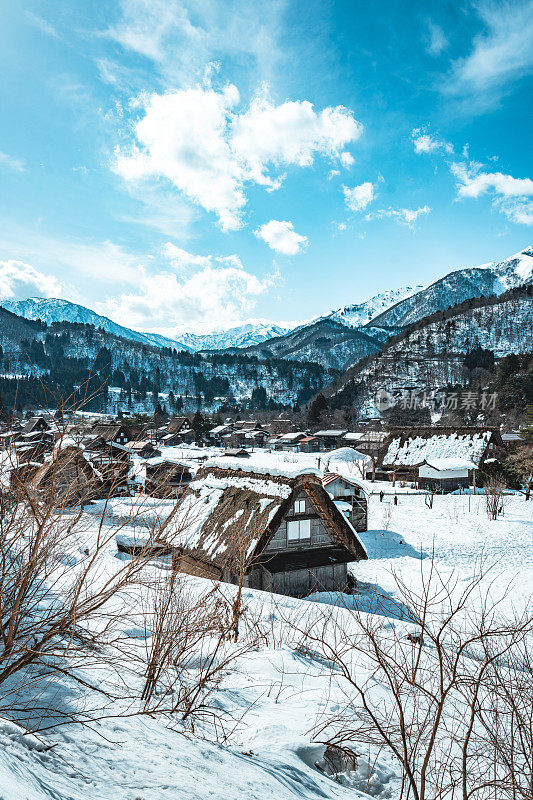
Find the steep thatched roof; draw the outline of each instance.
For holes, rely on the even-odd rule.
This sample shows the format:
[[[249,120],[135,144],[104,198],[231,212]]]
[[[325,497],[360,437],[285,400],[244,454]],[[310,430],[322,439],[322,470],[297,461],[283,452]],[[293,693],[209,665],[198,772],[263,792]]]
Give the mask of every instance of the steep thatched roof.
[[[102,478],[94,466],[84,456],[82,450],[75,446],[68,445],[55,450],[48,459],[36,472],[31,482],[32,488],[46,495],[50,492],[50,499],[63,502],[68,505],[91,499],[102,485]]]
[[[215,564],[221,571],[225,568],[234,569],[240,564],[247,570],[270,541],[290,506],[292,496],[297,491],[304,491],[336,540],[350,551],[355,559],[366,558],[366,553],[350,523],[335,505],[317,476],[311,473],[288,477],[283,475],[247,472],[242,467],[233,469],[207,466],[199,470],[195,479],[186,490],[177,512],[174,524],[182,547],[194,557]]]

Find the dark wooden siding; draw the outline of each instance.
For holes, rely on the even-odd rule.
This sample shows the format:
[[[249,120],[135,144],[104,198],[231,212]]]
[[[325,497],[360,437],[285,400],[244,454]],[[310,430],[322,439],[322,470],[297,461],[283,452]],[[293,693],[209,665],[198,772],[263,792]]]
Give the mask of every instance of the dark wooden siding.
[[[295,501],[300,500],[305,501],[305,512],[296,514],[294,512],[294,505],[290,508],[265,550],[269,552],[277,552],[285,550],[293,550],[324,547],[335,543],[331,535],[326,528],[322,521],[317,515],[313,506],[306,494],[302,493],[295,496]],[[287,537],[287,520],[310,519],[311,535],[310,541],[288,542]]]
[[[344,591],[347,583],[347,564],[341,563],[322,566],[311,569],[302,569],[279,572],[272,574],[268,580],[269,586],[260,587],[278,594],[299,597],[304,597],[315,591]]]

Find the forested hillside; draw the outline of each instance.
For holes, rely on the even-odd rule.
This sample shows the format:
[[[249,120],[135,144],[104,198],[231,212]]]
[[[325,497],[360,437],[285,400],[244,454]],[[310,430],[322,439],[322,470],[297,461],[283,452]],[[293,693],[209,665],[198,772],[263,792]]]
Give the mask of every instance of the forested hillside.
[[[389,339],[380,354],[368,357],[348,370],[328,387],[325,392],[331,407],[341,408],[347,405],[354,405],[363,413],[376,414],[375,402],[378,392],[384,391],[396,397],[415,392],[437,392],[451,386],[467,386],[470,380],[472,365],[468,363],[467,354],[482,351],[489,352],[493,360],[513,354],[524,354],[533,351],[533,286],[511,290],[500,296],[468,300],[446,311],[439,311],[415,323]]]
[[[49,326],[39,321],[31,322],[0,308],[0,387],[6,409],[54,406],[70,397],[69,404],[83,402],[88,410],[150,411],[160,402],[171,411],[190,411],[200,407],[210,411],[221,407],[265,409],[304,403],[333,377],[335,372],[312,362],[293,362],[275,358],[260,360],[252,355],[225,353],[200,354],[153,347],[121,338],[88,324],[59,322]]]

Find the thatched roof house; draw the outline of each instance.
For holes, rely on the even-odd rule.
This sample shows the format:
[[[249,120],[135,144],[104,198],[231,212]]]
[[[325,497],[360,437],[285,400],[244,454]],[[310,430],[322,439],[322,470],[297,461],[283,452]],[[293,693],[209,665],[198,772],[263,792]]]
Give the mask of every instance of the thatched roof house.
[[[256,458],[243,463],[231,459],[217,459],[200,469],[185,493],[175,519],[183,554],[179,569],[236,583],[241,576],[245,586],[296,596],[304,596],[314,591],[344,590],[347,583],[347,563],[367,557],[364,547],[352,525],[323,487],[320,473],[312,468],[289,464],[260,464]]]
[[[60,448],[56,448],[50,457],[36,472],[31,482],[31,487],[40,494],[45,502],[49,502],[57,507],[78,505],[88,502],[101,494],[102,479],[95,467],[85,458],[81,449],[74,445],[65,443]]]
[[[421,427],[406,429],[393,429],[386,443],[387,447],[383,457],[383,470],[396,477],[402,477],[415,480],[418,476],[418,471],[421,466],[436,460],[451,459],[473,462],[475,467],[479,467],[487,457],[501,454],[504,448],[500,433],[497,429],[468,427],[444,428]]]

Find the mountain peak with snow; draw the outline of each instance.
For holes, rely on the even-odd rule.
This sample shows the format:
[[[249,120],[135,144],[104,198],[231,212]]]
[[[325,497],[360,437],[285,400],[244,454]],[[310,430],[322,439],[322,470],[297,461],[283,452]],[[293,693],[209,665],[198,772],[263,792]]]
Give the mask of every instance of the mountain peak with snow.
[[[419,285],[414,287],[408,286],[395,289],[391,289],[376,295],[368,300],[358,304],[349,305],[331,312],[326,318],[332,319],[351,328],[361,327],[372,321],[376,317],[397,303],[411,296],[421,290],[423,286]]]

